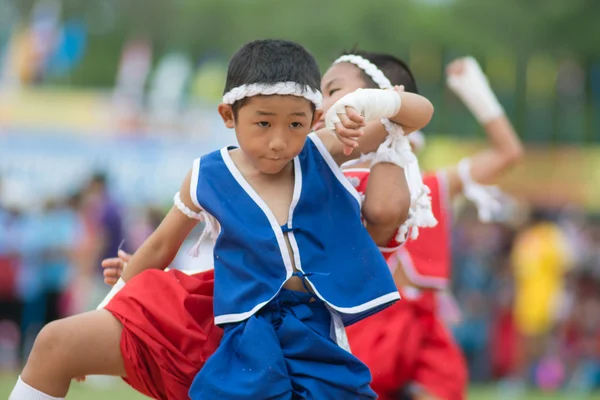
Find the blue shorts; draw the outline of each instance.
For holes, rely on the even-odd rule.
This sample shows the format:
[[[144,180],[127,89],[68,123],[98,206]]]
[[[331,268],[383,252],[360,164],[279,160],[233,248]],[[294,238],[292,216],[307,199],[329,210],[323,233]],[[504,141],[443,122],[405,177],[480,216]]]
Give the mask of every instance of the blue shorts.
[[[367,367],[353,355],[337,345],[331,337],[331,314],[323,302],[306,293],[286,290],[282,290],[278,296],[253,316],[242,322],[225,326],[224,336],[218,349],[209,359],[193,381],[189,394],[192,400],[228,400],[291,399],[342,400],[377,399],[376,394],[370,389],[371,375]]]

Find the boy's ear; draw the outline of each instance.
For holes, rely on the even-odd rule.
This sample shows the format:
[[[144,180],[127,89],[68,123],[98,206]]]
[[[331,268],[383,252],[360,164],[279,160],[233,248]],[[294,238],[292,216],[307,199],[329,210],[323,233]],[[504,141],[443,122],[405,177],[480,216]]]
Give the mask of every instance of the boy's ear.
[[[312,127],[313,129],[315,125],[315,124],[323,118],[324,113],[322,109],[318,108],[318,110],[317,108],[313,114]]]
[[[223,120],[226,127],[231,129],[235,127],[235,119],[233,110],[231,105],[222,103],[218,105],[218,111]]]

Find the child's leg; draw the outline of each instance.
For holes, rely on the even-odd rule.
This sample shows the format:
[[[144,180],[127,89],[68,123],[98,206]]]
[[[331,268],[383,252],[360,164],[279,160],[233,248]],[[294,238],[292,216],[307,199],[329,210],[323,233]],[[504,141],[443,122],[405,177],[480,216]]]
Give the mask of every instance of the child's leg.
[[[467,398],[468,370],[464,358],[460,350],[453,340],[450,333],[437,317],[432,323],[428,324],[429,328],[428,335],[422,346],[414,374],[413,381],[420,390],[415,392],[415,399],[436,399],[461,400]]]
[[[125,376],[125,370],[120,348],[122,325],[111,313],[105,310],[97,310],[53,322],[44,327],[37,337],[34,346],[21,376],[22,382],[38,391],[53,397],[61,398],[66,396],[71,380],[76,377],[95,374],[104,375]],[[22,387],[17,389],[26,390]]]

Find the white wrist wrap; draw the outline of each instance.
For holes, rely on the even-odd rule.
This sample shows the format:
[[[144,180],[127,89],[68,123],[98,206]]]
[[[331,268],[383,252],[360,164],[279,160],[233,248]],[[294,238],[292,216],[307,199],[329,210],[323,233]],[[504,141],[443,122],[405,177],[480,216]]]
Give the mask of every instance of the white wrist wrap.
[[[464,68],[461,74],[450,74],[447,79],[447,85],[463,102],[480,123],[484,124],[504,114],[503,109],[492,90],[486,77],[475,59],[471,57],[467,57],[464,61]]]
[[[364,117],[365,122],[393,117],[397,114],[401,106],[401,98],[399,93],[394,90],[368,89],[357,89],[357,90],[344,96],[331,107],[326,114],[325,119],[325,124],[328,129],[335,130],[335,124],[341,122],[337,114],[346,114],[346,107],[353,108]]]
[[[504,209],[511,201],[510,197],[500,190],[497,186],[485,185],[480,184],[474,181],[471,176],[471,160],[467,158],[460,161],[458,165],[458,173],[463,185],[463,193],[466,198],[474,203],[478,211],[478,217],[481,222],[491,222],[497,219]]]

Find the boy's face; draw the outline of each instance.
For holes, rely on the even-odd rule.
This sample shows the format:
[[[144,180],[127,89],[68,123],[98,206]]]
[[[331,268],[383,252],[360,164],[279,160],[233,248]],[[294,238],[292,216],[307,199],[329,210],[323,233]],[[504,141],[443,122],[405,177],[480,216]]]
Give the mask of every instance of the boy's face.
[[[346,62],[332,65],[329,69],[323,76],[321,82],[321,89],[323,96],[323,110],[325,114],[331,106],[345,95],[351,93],[360,88],[365,88],[366,85],[363,79],[359,68],[352,64]],[[315,129],[319,129],[324,127],[324,122],[320,120]]]
[[[314,122],[321,118],[322,110],[313,111],[310,102],[303,97],[271,95],[269,96],[255,96],[248,98],[244,105],[239,108],[236,119],[233,113],[231,106],[223,104],[219,105],[219,112],[228,128],[235,128],[236,134],[240,147],[248,159],[258,171],[267,174],[277,174],[296,156],[300,153]]]

